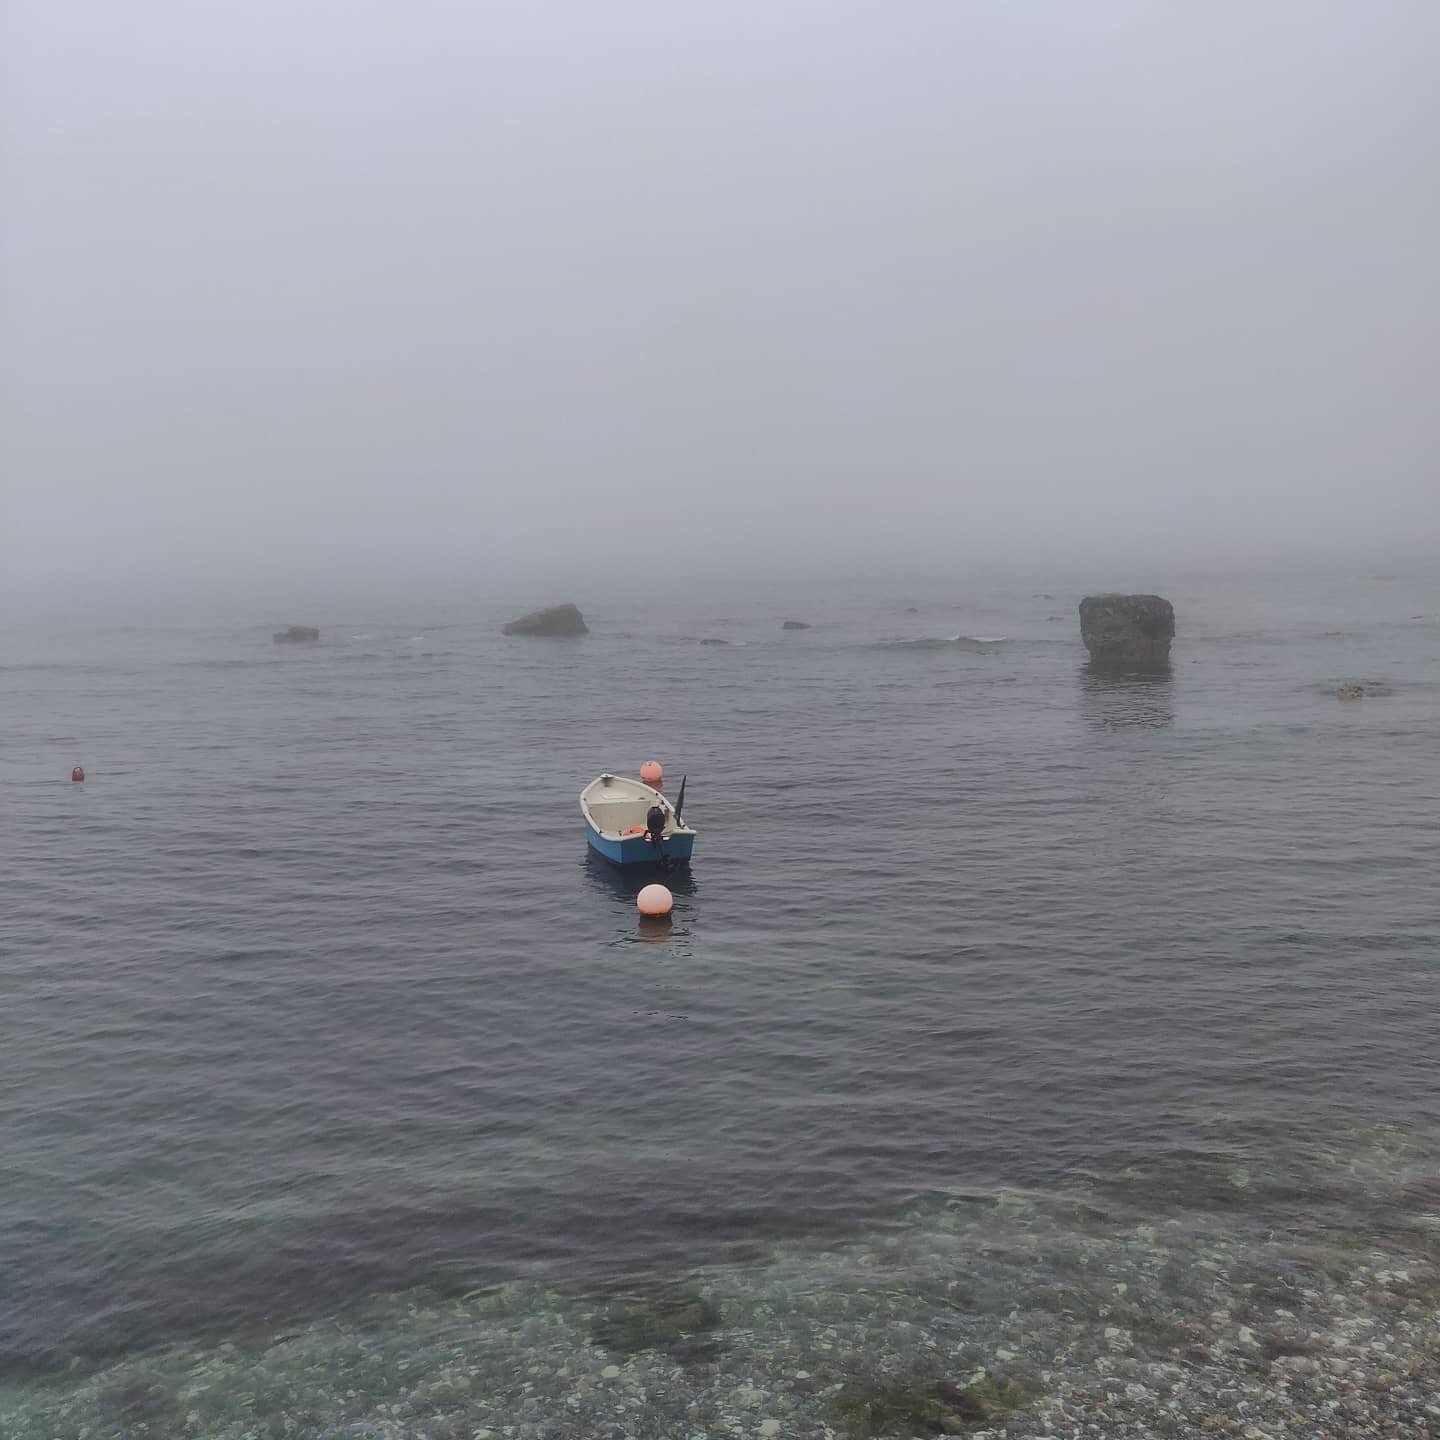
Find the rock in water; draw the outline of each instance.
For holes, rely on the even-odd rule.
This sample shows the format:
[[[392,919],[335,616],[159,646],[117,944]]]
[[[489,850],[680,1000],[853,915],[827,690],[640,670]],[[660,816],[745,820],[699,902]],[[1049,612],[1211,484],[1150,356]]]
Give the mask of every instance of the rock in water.
[[[297,625],[291,625],[286,630],[274,633],[273,637],[274,643],[309,643],[318,642],[321,633],[317,627]]]
[[[1084,597],[1079,606],[1082,638],[1093,660],[1102,664],[1160,667],[1168,663],[1171,643],[1175,632],[1174,609],[1169,601],[1157,595],[1102,594]]]
[[[1348,684],[1340,687],[1335,693],[1339,699],[1350,701],[1363,699],[1367,692],[1360,684]]]
[[[792,619],[788,619],[782,622],[781,629],[787,631],[794,631],[805,630],[811,628],[808,623]]]
[[[588,634],[588,628],[579,609],[573,604],[568,603],[532,612],[517,619],[504,626],[503,634],[514,635],[564,638]]]

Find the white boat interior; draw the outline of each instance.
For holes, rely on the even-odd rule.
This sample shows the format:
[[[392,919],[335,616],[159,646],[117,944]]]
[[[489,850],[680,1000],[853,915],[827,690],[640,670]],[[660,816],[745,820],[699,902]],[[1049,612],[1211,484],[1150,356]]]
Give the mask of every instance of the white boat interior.
[[[644,831],[648,810],[657,803],[664,808],[667,818],[664,834],[695,833],[687,824],[676,824],[673,803],[660,792],[637,780],[605,774],[586,787],[581,796],[582,812],[589,823],[603,835],[616,840],[636,831]]]

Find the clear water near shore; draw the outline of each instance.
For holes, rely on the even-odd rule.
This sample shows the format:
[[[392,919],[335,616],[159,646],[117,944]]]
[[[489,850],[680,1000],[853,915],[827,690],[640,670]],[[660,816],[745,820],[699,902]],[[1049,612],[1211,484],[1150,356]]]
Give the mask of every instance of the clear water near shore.
[[[492,1437],[735,1435],[1091,1434],[1184,1436],[1193,1434],[1434,1435],[1440,1415],[1440,1154],[1393,1133],[1360,1136],[1267,1170],[1231,1156],[1170,1158],[1146,1170],[1082,1178],[1049,1192],[1002,1191],[925,1201],[842,1240],[778,1242],[760,1259],[601,1285],[563,1287],[518,1281],[473,1292],[417,1291],[379,1298],[345,1316],[277,1330],[261,1326],[214,1347],[177,1346],[0,1390],[0,1423],[15,1440],[87,1440],[110,1435],[197,1437],[348,1436],[379,1440],[469,1440]],[[1363,1210],[1366,1228],[1340,1221]]]

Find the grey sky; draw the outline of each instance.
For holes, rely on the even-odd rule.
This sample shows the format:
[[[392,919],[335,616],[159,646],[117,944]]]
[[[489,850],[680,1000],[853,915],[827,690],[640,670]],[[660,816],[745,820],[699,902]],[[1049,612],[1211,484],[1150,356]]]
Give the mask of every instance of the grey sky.
[[[1431,0],[1133,0],[743,4],[677,0],[553,4],[12,0],[4,9],[4,457],[0,557],[10,578],[386,569],[394,573],[574,564],[599,541],[605,567],[644,571],[643,548],[618,545],[650,516],[700,562],[773,554],[798,539],[809,555],[988,553],[1031,541],[1057,550],[1129,540],[1440,536],[1440,85],[1440,5]]]

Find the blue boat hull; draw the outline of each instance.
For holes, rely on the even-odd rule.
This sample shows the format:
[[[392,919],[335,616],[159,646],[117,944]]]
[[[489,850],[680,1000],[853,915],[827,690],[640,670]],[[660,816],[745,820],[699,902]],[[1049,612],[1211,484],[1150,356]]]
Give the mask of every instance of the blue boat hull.
[[[593,851],[616,865],[631,866],[655,865],[657,861],[655,849],[643,835],[613,839],[601,835],[586,825],[587,841]],[[694,834],[679,834],[667,838],[664,843],[665,858],[673,862],[688,864],[691,858],[695,838]]]

